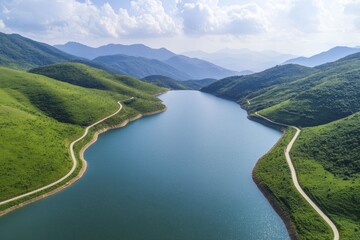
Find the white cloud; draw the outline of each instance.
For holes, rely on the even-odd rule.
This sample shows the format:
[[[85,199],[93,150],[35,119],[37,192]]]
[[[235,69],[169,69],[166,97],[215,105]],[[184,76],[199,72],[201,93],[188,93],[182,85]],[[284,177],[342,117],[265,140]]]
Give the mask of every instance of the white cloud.
[[[131,1],[131,8],[129,11],[124,9],[120,9],[120,16],[123,21],[121,23],[126,31],[131,34],[136,35],[146,34],[151,36],[158,35],[171,35],[179,33],[181,27],[175,23],[174,19],[166,12],[160,0],[138,0],[134,1]]]
[[[291,21],[294,27],[295,27],[299,30],[305,32],[318,32],[320,28],[320,12],[321,10],[319,6],[316,1],[310,0],[297,0],[293,2],[289,12],[288,13],[288,17]]]
[[[30,1],[26,0],[10,0],[3,4],[2,16],[5,23],[8,27],[16,31],[28,31],[34,33],[43,33],[76,36],[91,36],[106,37],[133,36],[150,37],[159,36],[170,35],[178,32],[178,28],[171,18],[165,11],[160,0],[137,0],[131,1],[131,9],[124,9],[114,10],[108,2],[102,6],[96,6],[89,1],[81,2],[74,0],[51,1],[45,0]]]
[[[349,15],[350,18],[353,23],[356,30],[360,30],[360,1],[350,1],[345,4],[344,5],[344,13]]]
[[[149,43],[160,46],[169,44],[175,46],[179,49],[183,48],[208,47],[208,50],[216,45],[220,48],[224,45],[244,47],[286,49],[283,51],[302,51],[320,47],[322,51],[330,45],[359,45],[358,40],[360,36],[360,0],[220,0],[137,0],[121,1],[121,8],[115,9],[113,3],[121,0],[108,0],[109,3],[95,4],[88,0],[0,0],[0,30],[6,32],[16,32],[37,40],[53,43],[59,43],[64,41],[73,40],[91,44],[101,44],[111,42],[133,43],[138,42]]]
[[[3,20],[0,19],[0,30],[5,28],[5,24],[4,24]]]
[[[177,9],[183,21],[183,26],[185,33],[192,34],[224,34],[241,35],[254,34],[266,31],[266,19],[262,16],[264,15],[262,9],[256,4],[231,5],[221,6],[217,0],[204,1],[204,0],[193,1],[189,0],[177,0]]]

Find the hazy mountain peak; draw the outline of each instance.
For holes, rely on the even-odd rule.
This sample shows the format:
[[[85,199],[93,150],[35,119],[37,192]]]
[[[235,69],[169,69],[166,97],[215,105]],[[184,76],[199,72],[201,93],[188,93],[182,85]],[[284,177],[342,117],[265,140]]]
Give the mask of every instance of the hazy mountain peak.
[[[215,52],[211,53],[200,51],[195,51],[183,53],[190,57],[194,57],[204,59],[224,68],[240,71],[248,70],[254,72],[261,71],[274,66],[280,64],[289,59],[295,57],[292,55],[279,53],[274,51],[255,51],[244,48],[238,49],[223,48]]]
[[[336,61],[347,56],[355,53],[360,52],[360,48],[355,48],[344,46],[337,46],[328,50],[312,56],[310,57],[300,57],[288,60],[284,64],[294,63],[295,64],[299,64],[304,66],[313,67],[327,63]]]
[[[103,56],[118,54],[122,54],[130,56],[142,57],[150,59],[156,59],[161,61],[166,60],[176,55],[176,54],[164,48],[157,49],[151,48],[143,44],[134,44],[130,45],[116,44],[112,43],[95,48],[91,47],[78,43],[69,42],[63,45],[55,45],[55,47],[65,52],[81,57],[89,59],[93,59],[98,57]]]

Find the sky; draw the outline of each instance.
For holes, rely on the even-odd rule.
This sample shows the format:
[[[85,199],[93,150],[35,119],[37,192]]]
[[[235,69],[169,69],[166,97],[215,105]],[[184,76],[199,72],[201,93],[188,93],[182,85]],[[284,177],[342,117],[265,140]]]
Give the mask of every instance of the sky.
[[[51,44],[62,44],[68,41],[76,41],[92,46],[98,46],[110,43],[132,44],[137,43],[142,43],[155,48],[165,47],[177,53],[198,50],[213,52],[224,48],[237,49],[245,48],[257,51],[270,50],[297,55],[311,55],[328,49],[335,46],[360,46],[360,0],[257,0],[253,1],[243,0],[49,0],[0,0],[0,31],[7,33],[17,33],[33,39]]]

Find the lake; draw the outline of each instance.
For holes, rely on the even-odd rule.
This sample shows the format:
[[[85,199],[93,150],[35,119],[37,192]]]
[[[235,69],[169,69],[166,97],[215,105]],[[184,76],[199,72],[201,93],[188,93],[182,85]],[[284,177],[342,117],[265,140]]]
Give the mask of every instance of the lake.
[[[88,169],[84,177],[69,188],[48,198],[15,211],[0,218],[0,240],[17,239],[51,240],[111,239],[134,240],[197,240],[278,239],[289,239],[284,223],[272,208],[253,181],[251,175],[257,160],[269,150],[281,136],[280,132],[248,120],[246,112],[235,103],[196,91],[171,91],[160,96],[168,108],[167,112],[138,120],[121,129],[112,130],[101,135],[96,143],[85,152],[85,157],[88,162]]]

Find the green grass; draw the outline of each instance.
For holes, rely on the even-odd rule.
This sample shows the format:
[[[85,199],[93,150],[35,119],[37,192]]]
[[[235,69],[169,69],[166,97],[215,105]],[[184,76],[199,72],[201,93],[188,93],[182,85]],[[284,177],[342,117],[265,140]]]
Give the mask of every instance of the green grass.
[[[184,85],[182,81],[178,81],[168,77],[159,75],[152,75],[144,78],[142,80],[147,82],[152,83],[158,86],[166,88],[173,90],[190,90],[191,88],[185,85]]]
[[[310,128],[305,128],[302,132],[292,151],[293,160],[299,176],[299,181],[304,188],[315,200],[332,218],[339,227],[340,233],[342,239],[355,239],[359,236],[360,228],[360,160],[359,156],[360,148],[360,134],[359,130],[360,118],[360,112],[347,118],[324,125]]]
[[[155,94],[159,92],[159,87],[149,84],[129,76],[119,75],[109,73],[102,70],[78,63],[61,63],[37,68],[30,70],[30,72],[46,76],[61,81],[88,88],[93,88],[103,90],[108,90],[129,96],[134,96],[144,98],[150,98],[143,93],[151,94]]]
[[[299,126],[315,126],[331,122],[348,116],[356,112],[360,111],[360,69],[356,70],[337,74],[333,76],[329,76],[321,83],[305,91],[301,92],[296,96],[279,104],[269,108],[262,112],[265,115],[276,121],[280,121]]]
[[[291,178],[290,171],[285,158],[284,151],[285,148],[295,134],[295,129],[290,129],[285,132],[283,137],[271,151],[261,158],[254,169],[254,177],[259,185],[270,193],[277,205],[286,216],[291,219],[291,223],[289,223],[295,231],[293,235],[299,239],[331,239],[332,234],[330,229],[322,219],[303,198],[297,191],[293,185]]]
[[[63,82],[43,76],[0,67],[0,147],[1,151],[0,166],[0,201],[34,190],[58,179],[65,175],[73,165],[69,155],[69,143],[79,137],[86,126],[114,112],[118,109],[117,101],[129,98],[133,96],[120,93],[136,93],[138,97],[130,104],[125,106],[123,110],[117,115],[96,127],[92,132],[93,134],[97,129],[118,124],[126,119],[142,113],[163,109],[164,107],[159,100],[148,93],[163,92],[163,89],[153,86],[147,89],[148,94],[140,89],[145,86],[138,79],[132,83],[124,84],[124,90],[117,89],[103,90],[82,87]],[[91,139],[92,135],[88,134],[87,138],[75,146],[77,153],[87,141]],[[1,211],[14,204],[13,203],[0,207]],[[130,86],[135,86],[140,82],[139,89]]]
[[[290,64],[291,65],[277,66],[259,73],[237,77],[232,77],[223,79],[203,88],[202,91],[206,92],[225,98],[235,101],[240,102],[245,97],[249,95],[257,95],[254,93],[260,94],[266,92],[268,87],[278,86],[282,84],[291,82],[311,74],[318,71],[311,68]],[[253,96],[249,98],[253,98]]]
[[[41,43],[28,39],[16,34],[8,34],[0,33],[0,65],[3,66],[16,68],[23,69],[29,69],[35,67],[53,63],[70,61],[76,59],[77,57],[67,54],[47,44]]]
[[[199,90],[205,86],[206,86],[217,81],[216,79],[209,79],[195,80],[179,81],[172,79],[171,78],[159,75],[151,75],[153,76],[148,76],[142,79],[144,81],[149,82],[161,87],[167,88],[173,90]]]

